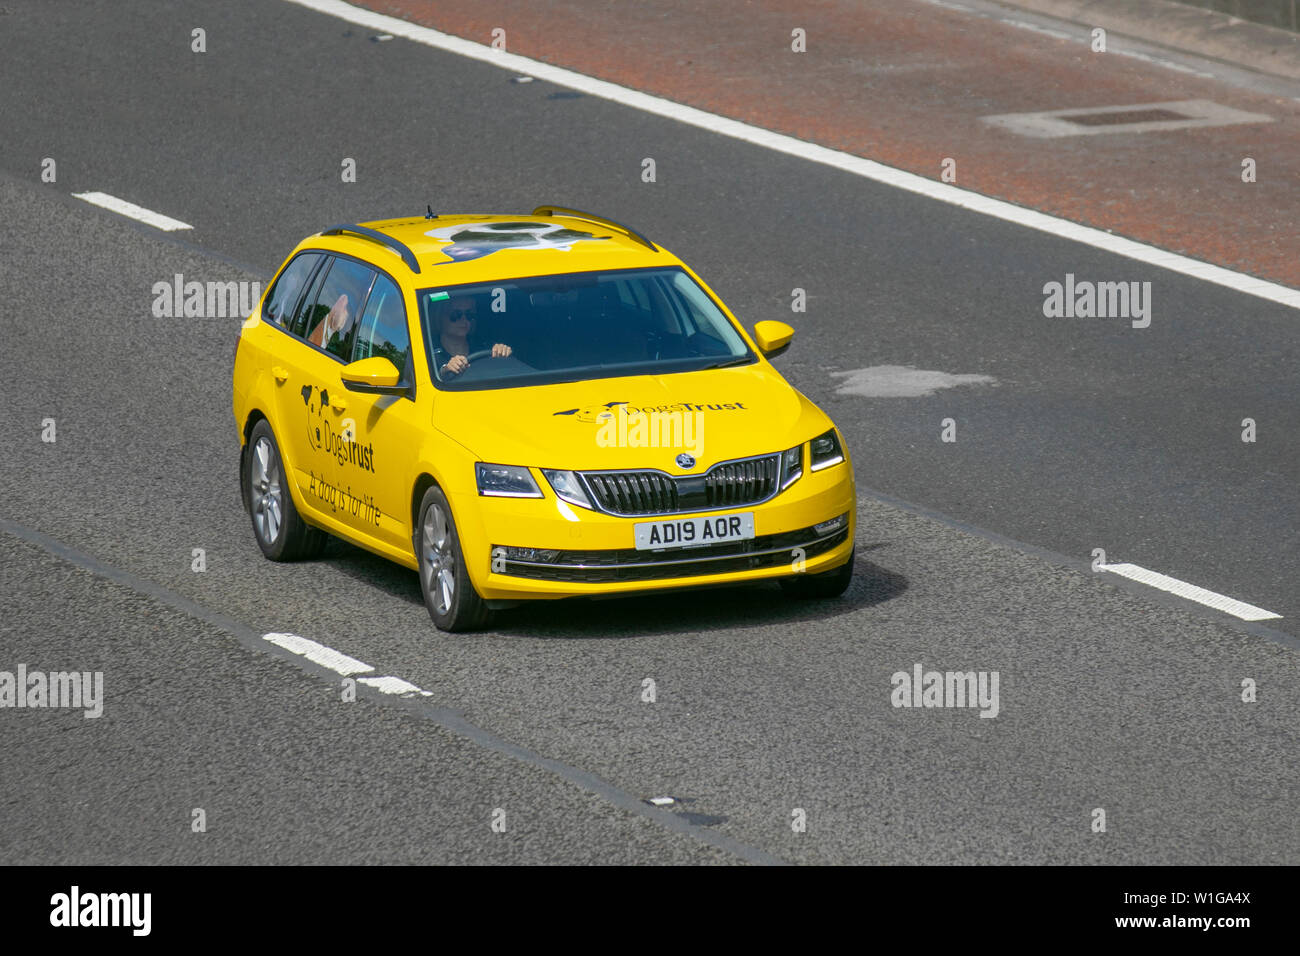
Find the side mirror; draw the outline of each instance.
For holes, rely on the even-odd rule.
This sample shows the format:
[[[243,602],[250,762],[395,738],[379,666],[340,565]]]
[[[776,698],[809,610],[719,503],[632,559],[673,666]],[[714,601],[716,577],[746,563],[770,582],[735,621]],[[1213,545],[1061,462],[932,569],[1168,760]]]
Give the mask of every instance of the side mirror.
[[[754,329],[755,340],[759,348],[768,359],[773,358],[779,355],[789,348],[794,334],[794,329],[789,325],[783,322],[771,320],[764,320],[755,324]]]
[[[350,363],[342,368],[340,375],[344,387],[351,391],[378,394],[406,394],[408,390],[407,386],[399,384],[400,372],[388,358],[381,356],[375,356]]]

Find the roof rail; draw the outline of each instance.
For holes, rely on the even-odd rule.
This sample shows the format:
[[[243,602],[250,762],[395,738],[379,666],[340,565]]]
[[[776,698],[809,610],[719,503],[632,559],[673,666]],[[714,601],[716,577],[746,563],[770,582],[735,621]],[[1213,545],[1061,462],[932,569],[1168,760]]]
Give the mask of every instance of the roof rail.
[[[642,234],[622,224],[607,218],[566,207],[547,205],[534,208],[532,215],[549,217],[559,215],[582,219],[603,225],[621,232],[655,252],[661,251],[657,246]]]
[[[403,261],[413,273],[417,274],[421,271],[415,256],[411,249],[403,243],[391,236],[370,228],[353,224],[339,224],[322,231],[320,235],[337,235],[349,233],[381,243],[399,254]]]

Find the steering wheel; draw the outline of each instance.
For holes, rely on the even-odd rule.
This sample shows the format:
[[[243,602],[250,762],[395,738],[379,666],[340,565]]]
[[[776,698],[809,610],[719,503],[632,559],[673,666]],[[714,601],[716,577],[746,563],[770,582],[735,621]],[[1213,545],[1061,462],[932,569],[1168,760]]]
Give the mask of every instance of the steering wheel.
[[[500,365],[485,366],[481,365],[475,367],[474,362],[479,359],[492,357],[492,351],[488,349],[474,352],[466,356],[467,367],[459,373],[450,373],[455,376],[471,374],[475,368],[483,369],[487,368],[503,372],[512,367],[510,361],[505,361]],[[513,359],[514,366],[521,366],[525,369],[530,368],[513,355],[500,357],[506,360]],[[519,374],[516,372],[507,374]]]

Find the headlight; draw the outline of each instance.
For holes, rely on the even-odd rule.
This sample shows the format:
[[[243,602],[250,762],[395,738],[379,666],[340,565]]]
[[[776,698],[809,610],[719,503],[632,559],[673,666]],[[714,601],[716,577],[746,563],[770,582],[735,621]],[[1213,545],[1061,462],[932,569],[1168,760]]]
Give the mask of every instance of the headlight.
[[[831,430],[815,438],[810,443],[810,470],[814,472],[831,466],[844,460],[844,454],[835,430]]]
[[[592,505],[588,496],[576,474],[571,471],[541,469],[543,474],[558,497],[567,502],[591,509]]]
[[[527,467],[481,463],[475,465],[478,491],[480,495],[489,496],[518,497],[542,497],[542,494]]]
[[[803,445],[801,444],[784,452],[781,459],[781,480],[780,489],[783,490],[795,481],[802,475]]]

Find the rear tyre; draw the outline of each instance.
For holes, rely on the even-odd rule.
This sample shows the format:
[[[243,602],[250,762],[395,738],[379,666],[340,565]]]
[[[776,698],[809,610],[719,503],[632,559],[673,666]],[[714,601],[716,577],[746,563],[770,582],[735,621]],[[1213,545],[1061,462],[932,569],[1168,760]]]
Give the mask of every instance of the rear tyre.
[[[320,555],[329,539],[327,533],[306,524],[299,515],[294,504],[279,449],[271,428],[266,420],[260,420],[252,430],[244,456],[244,479],[245,505],[250,515],[256,540],[263,553],[269,560],[287,562],[313,558]]]
[[[788,596],[795,599],[827,599],[839,597],[848,587],[853,576],[855,549],[844,564],[830,571],[812,575],[802,575],[780,579],[780,585]]]
[[[491,613],[471,582],[464,560],[450,505],[441,489],[434,485],[426,491],[420,505],[416,540],[421,587],[427,610],[438,629],[449,632],[463,632],[481,629],[489,623]]]

